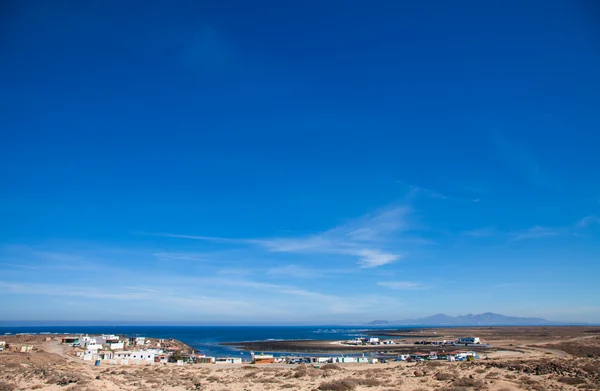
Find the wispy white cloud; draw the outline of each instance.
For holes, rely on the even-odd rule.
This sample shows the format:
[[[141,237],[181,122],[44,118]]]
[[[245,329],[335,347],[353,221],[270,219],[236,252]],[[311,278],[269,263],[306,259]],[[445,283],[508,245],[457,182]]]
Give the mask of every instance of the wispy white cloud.
[[[594,224],[600,224],[600,217],[599,217],[595,215],[591,215],[585,217],[578,221],[575,225],[575,227],[580,228],[586,228]]]
[[[200,295],[195,292],[189,292],[189,288],[183,289],[175,287],[169,288],[142,285],[138,286],[118,285],[108,285],[101,287],[94,287],[79,285],[32,283],[26,282],[12,282],[0,281],[0,292],[25,295],[67,297],[76,298],[84,301],[95,300],[100,300],[118,304],[124,302],[145,302],[157,309],[178,311],[189,310],[199,311],[208,310],[216,313],[229,312],[237,308],[252,308],[257,309],[260,308],[250,301],[225,299],[224,297]]]
[[[412,192],[412,195],[421,195],[429,198],[438,199],[444,200],[449,198],[447,196],[436,191],[422,187],[413,185],[409,185],[410,191],[409,196]]]
[[[378,250],[366,249],[361,250],[357,251],[356,255],[360,256],[359,265],[360,263],[361,268],[371,268],[386,265],[394,262],[399,259],[400,259],[400,255],[384,252]]]
[[[171,252],[157,252],[152,255],[159,260],[168,261],[179,261],[183,260],[188,261],[211,261],[210,257],[206,254],[202,253],[193,253]]]
[[[305,278],[318,277],[322,275],[322,271],[311,269],[306,268],[293,264],[281,266],[268,269],[266,272],[267,275],[288,277]]]
[[[418,282],[406,281],[384,281],[376,283],[377,285],[397,290],[419,290],[428,288],[423,284]]]
[[[0,263],[1,266],[5,266],[7,267],[23,269],[34,270],[38,270],[39,268],[35,266],[18,264],[6,263]]]
[[[167,233],[157,234],[161,236],[201,240],[227,244],[249,245],[262,247],[271,252],[300,253],[313,253],[347,255],[358,259],[358,263],[361,268],[370,268],[377,267],[392,263],[400,259],[401,255],[395,247],[394,242],[399,233],[410,230],[410,207],[402,205],[379,210],[316,235],[279,238],[249,239],[245,238],[228,238],[204,236],[171,234]]]
[[[465,231],[461,235],[468,236],[478,238],[486,237],[490,237],[496,235],[497,231],[493,228],[489,227],[484,227],[486,228],[481,228]]]
[[[525,239],[543,238],[557,236],[561,234],[566,232],[563,228],[535,226],[534,227],[521,231],[512,233],[511,236],[513,241],[517,241]]]
[[[600,224],[600,218],[595,215],[591,215],[585,217],[570,225],[552,227],[536,226],[525,230],[512,232],[509,235],[513,241],[516,241],[526,239],[531,239],[552,237],[564,235],[578,235],[584,230],[595,224]]]
[[[444,200],[449,198],[449,197],[439,192],[421,186],[413,185],[401,180],[397,180],[393,182],[403,185],[408,190],[406,198],[409,199],[419,196],[427,198],[437,199]]]

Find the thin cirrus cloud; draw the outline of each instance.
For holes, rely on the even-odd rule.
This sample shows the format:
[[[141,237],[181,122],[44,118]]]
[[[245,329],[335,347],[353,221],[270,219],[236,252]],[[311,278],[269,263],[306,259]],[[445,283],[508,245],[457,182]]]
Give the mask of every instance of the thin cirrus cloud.
[[[242,239],[218,237],[171,234],[156,234],[160,236],[208,241],[225,244],[243,245],[260,247],[270,252],[293,253],[331,254],[351,256],[355,258],[360,268],[375,268],[393,263],[401,258],[401,254],[393,243],[399,239],[399,234],[410,230],[410,210],[408,206],[403,205],[382,209],[315,235],[282,238]]]
[[[396,290],[415,290],[426,289],[426,287],[423,283],[408,281],[384,281],[376,283],[377,285]]]
[[[600,223],[600,217],[593,215],[585,217],[570,225],[553,227],[537,226],[521,231],[512,232],[509,235],[513,241],[517,241],[525,239],[530,239],[554,237],[564,235],[578,235],[581,231],[591,227],[594,224]]]
[[[482,228],[465,231],[461,235],[468,236],[478,238],[491,237],[495,235],[497,233],[495,229],[493,228],[485,227],[487,228]]]

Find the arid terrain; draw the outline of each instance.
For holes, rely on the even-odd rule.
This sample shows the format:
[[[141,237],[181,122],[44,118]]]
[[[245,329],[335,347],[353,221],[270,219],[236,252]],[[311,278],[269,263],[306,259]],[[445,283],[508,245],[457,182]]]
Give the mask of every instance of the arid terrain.
[[[15,390],[60,390],[83,391],[120,390],[189,390],[221,391],[268,390],[338,391],[353,390],[394,391],[398,390],[415,391],[460,391],[481,390],[498,391],[521,390],[600,390],[600,328],[582,327],[547,327],[527,328],[495,327],[470,329],[464,333],[477,335],[494,346],[487,353],[488,358],[469,362],[434,361],[422,363],[395,362],[374,364],[328,364],[318,367],[280,364],[248,365],[189,364],[182,366],[171,364],[137,365],[102,365],[97,367],[69,355],[69,348],[54,341],[45,341],[39,336],[6,336],[1,338],[10,343],[13,337],[35,346],[32,352],[16,353],[6,350],[0,353],[0,391]],[[447,332],[437,329],[433,335],[437,337]],[[427,336],[430,330],[424,331],[420,334]]]

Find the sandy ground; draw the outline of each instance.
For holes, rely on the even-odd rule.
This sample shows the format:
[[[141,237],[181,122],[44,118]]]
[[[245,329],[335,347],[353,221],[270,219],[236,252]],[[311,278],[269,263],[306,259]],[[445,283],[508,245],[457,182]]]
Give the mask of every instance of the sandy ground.
[[[252,391],[265,390],[400,391],[458,391],[481,390],[499,391],[520,390],[600,390],[600,336],[596,334],[588,335],[572,335],[561,330],[559,339],[552,335],[547,338],[508,338],[501,347],[488,354],[488,358],[470,362],[447,362],[439,361],[423,363],[392,362],[385,364],[331,364],[315,367],[300,365],[237,365],[221,366],[208,364],[170,365],[103,365],[96,367],[67,355],[68,348],[53,341],[28,341],[36,347],[32,353],[0,352],[0,391],[25,390],[67,390],[71,391],[134,390],[142,391],[157,390]]]

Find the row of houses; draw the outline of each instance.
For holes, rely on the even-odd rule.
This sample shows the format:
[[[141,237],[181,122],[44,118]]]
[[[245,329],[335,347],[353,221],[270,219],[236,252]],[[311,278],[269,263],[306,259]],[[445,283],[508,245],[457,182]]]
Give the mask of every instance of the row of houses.
[[[6,349],[9,351],[18,353],[22,353],[29,352],[33,350],[33,346],[32,345],[22,344],[9,344],[5,342],[7,341],[0,341],[0,352]]]
[[[352,340],[344,341],[341,343],[348,345],[381,345],[394,344],[394,340],[380,340],[379,338],[375,337],[366,338],[364,337],[359,337]]]
[[[105,362],[116,364],[128,364],[167,363],[178,352],[177,359],[181,356],[180,348],[174,344],[175,340],[171,339],[152,339],[138,336],[128,337],[123,337],[111,334],[106,334],[95,336],[86,335],[72,336],[63,336],[60,341],[64,344],[68,344],[74,348],[73,354],[86,361]]]
[[[409,354],[402,354],[397,357],[396,361],[427,361],[436,360],[459,361],[470,361],[479,358],[478,353],[471,351],[451,351],[449,352],[416,352]]]
[[[129,346],[135,346],[140,347],[149,346],[153,343],[149,338],[137,336],[121,338],[119,335],[107,334],[109,335],[93,336],[86,335],[78,336],[64,336],[60,339],[62,343],[74,346],[96,350],[106,347],[112,350],[123,349]],[[155,342],[155,347],[160,347],[171,340],[166,340],[160,339]]]
[[[473,345],[478,345],[482,343],[479,337],[462,337],[452,341],[448,340],[434,341],[427,340],[415,341],[414,344],[429,345],[466,345],[464,346]]]

